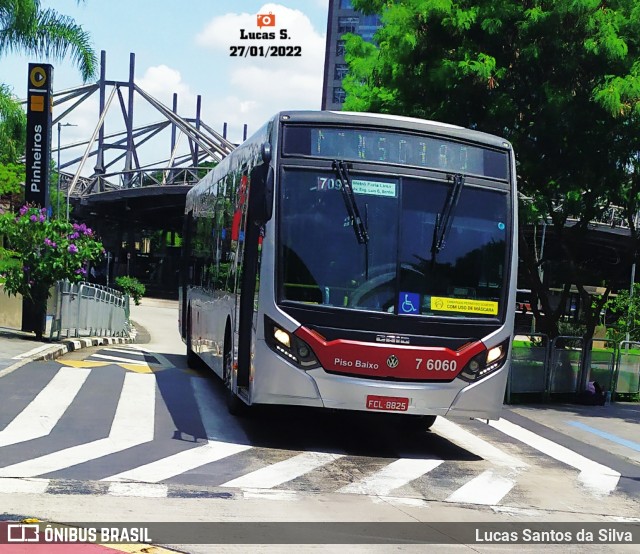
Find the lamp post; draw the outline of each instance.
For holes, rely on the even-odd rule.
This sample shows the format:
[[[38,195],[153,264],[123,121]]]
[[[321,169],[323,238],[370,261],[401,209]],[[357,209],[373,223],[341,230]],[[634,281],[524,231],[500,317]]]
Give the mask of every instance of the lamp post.
[[[76,127],[77,125],[69,123],[63,123],[58,122],[57,127],[58,142],[57,157],[57,168],[58,172],[57,187],[57,212],[56,212],[58,219],[60,216],[60,199],[61,177],[60,159],[61,147],[61,127]],[[69,205],[68,194],[67,197],[67,221],[69,217]]]

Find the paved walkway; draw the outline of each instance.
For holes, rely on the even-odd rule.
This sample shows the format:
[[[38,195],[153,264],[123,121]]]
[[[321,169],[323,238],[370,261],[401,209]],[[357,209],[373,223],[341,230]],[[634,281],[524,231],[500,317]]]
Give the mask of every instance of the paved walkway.
[[[64,339],[59,341],[37,341],[33,334],[12,329],[0,328],[0,377],[32,361],[54,359],[71,351],[92,346],[129,343],[134,342],[134,338],[116,337],[89,337]]]
[[[116,337],[88,337],[64,339],[57,341],[37,341],[33,333],[27,333],[20,330],[0,327],[0,377],[31,361],[54,359],[71,351],[94,346],[129,343],[135,342],[135,326],[132,338]],[[166,335],[165,327],[170,327],[177,335],[177,301],[159,299],[143,298],[140,306],[131,305],[131,317],[134,323],[140,323],[143,328],[152,330],[151,338],[156,337],[160,342]],[[165,313],[172,313],[169,319],[156,316]],[[154,310],[149,312],[148,308],[167,308],[160,311]],[[175,353],[184,353],[182,348]]]

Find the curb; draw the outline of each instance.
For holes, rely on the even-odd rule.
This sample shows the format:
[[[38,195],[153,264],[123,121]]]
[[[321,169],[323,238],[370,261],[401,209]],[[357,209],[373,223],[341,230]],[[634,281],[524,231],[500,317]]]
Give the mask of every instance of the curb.
[[[65,339],[53,345],[49,348],[45,348],[23,359],[21,359],[14,364],[0,371],[0,378],[11,373],[30,362],[37,361],[44,361],[53,360],[70,352],[94,346],[104,346],[116,344],[130,344],[135,342],[137,333],[134,327],[132,328],[129,337],[92,337],[72,339]]]
[[[135,342],[135,337],[87,337],[89,338],[66,339],[55,345],[51,348],[35,354],[28,361],[53,360],[69,352],[91,347],[94,346],[103,346],[115,344],[126,344]]]

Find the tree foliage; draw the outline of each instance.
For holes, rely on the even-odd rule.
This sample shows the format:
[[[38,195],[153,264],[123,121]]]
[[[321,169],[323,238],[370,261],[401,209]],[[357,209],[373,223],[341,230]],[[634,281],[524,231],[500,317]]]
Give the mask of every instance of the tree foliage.
[[[95,237],[93,231],[84,224],[73,224],[64,220],[46,218],[46,210],[25,204],[17,214],[6,212],[0,216],[0,235],[3,235],[8,243],[8,250],[4,250],[0,259],[0,281],[8,294],[20,294],[30,299],[42,309],[46,309],[46,302],[52,287],[58,280],[80,281],[86,278],[89,264],[101,259],[104,252],[102,245]]]
[[[142,297],[143,297],[146,291],[146,287],[137,278],[129,276],[118,276],[115,280],[117,286],[122,292],[131,297],[134,301],[135,305],[140,305]]]
[[[20,157],[24,154],[26,135],[26,115],[16,98],[11,93],[9,87],[0,83],[0,164],[17,162]]]
[[[617,266],[626,273],[639,245],[638,232],[633,223],[640,191],[639,159],[640,139],[637,130],[640,119],[640,4],[635,0],[526,0],[353,0],[354,7],[369,13],[381,13],[383,26],[376,34],[377,47],[352,34],[346,44],[349,73],[343,84],[347,94],[344,109],[399,114],[443,121],[504,136],[514,145],[518,163],[519,190],[530,200],[522,203],[520,221],[525,224],[545,219],[563,260],[556,262],[556,274],[562,275],[565,299],[572,284],[577,287],[587,308],[593,304],[584,287],[586,276],[594,274],[576,254],[575,244],[584,238],[589,222],[600,217],[612,204],[623,207],[630,226],[625,259]],[[549,300],[548,284],[541,281],[539,268],[546,260],[538,258],[535,245],[521,233],[520,254],[531,287],[536,312],[539,298],[543,314],[537,313],[547,332],[554,334],[566,302],[561,301],[555,308]],[[603,304],[587,311],[585,323],[592,333]],[[608,289],[600,301],[606,303]]]
[[[23,196],[23,184],[25,180],[25,167],[23,164],[11,163],[4,163],[0,162],[0,204],[4,204],[12,207],[17,199]]]
[[[92,47],[88,33],[70,17],[60,14],[54,10],[42,8],[40,0],[0,0],[0,57],[15,52],[55,59],[62,59],[69,55],[80,71],[84,81],[94,77],[97,71],[97,57]],[[17,163],[25,151],[26,129],[26,116],[22,107],[8,86],[0,83],[0,164]]]
[[[617,344],[628,338],[634,341],[640,341],[640,284],[635,283],[633,287],[633,294],[631,295],[629,290],[622,290],[614,297],[609,299],[605,305],[610,322],[607,328],[607,338],[612,340]]]
[[[0,0],[0,56],[12,52],[26,53],[47,58],[62,59],[69,55],[74,63],[79,69],[85,82],[95,76],[97,68],[97,57],[92,47],[89,34],[69,16],[62,15],[52,9],[43,9],[40,0]]]

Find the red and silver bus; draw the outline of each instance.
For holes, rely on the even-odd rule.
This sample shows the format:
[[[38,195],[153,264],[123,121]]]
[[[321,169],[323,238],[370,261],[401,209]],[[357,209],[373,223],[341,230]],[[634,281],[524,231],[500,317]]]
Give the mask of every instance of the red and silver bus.
[[[187,347],[188,362],[207,364],[226,384],[232,413],[254,404],[276,404],[419,415],[427,426],[438,416],[498,419],[501,410],[508,373],[516,297],[517,217],[514,149],[500,137],[451,125],[411,118],[361,113],[296,111],[278,113],[188,192],[186,201],[182,279],[180,289],[180,328]]]

